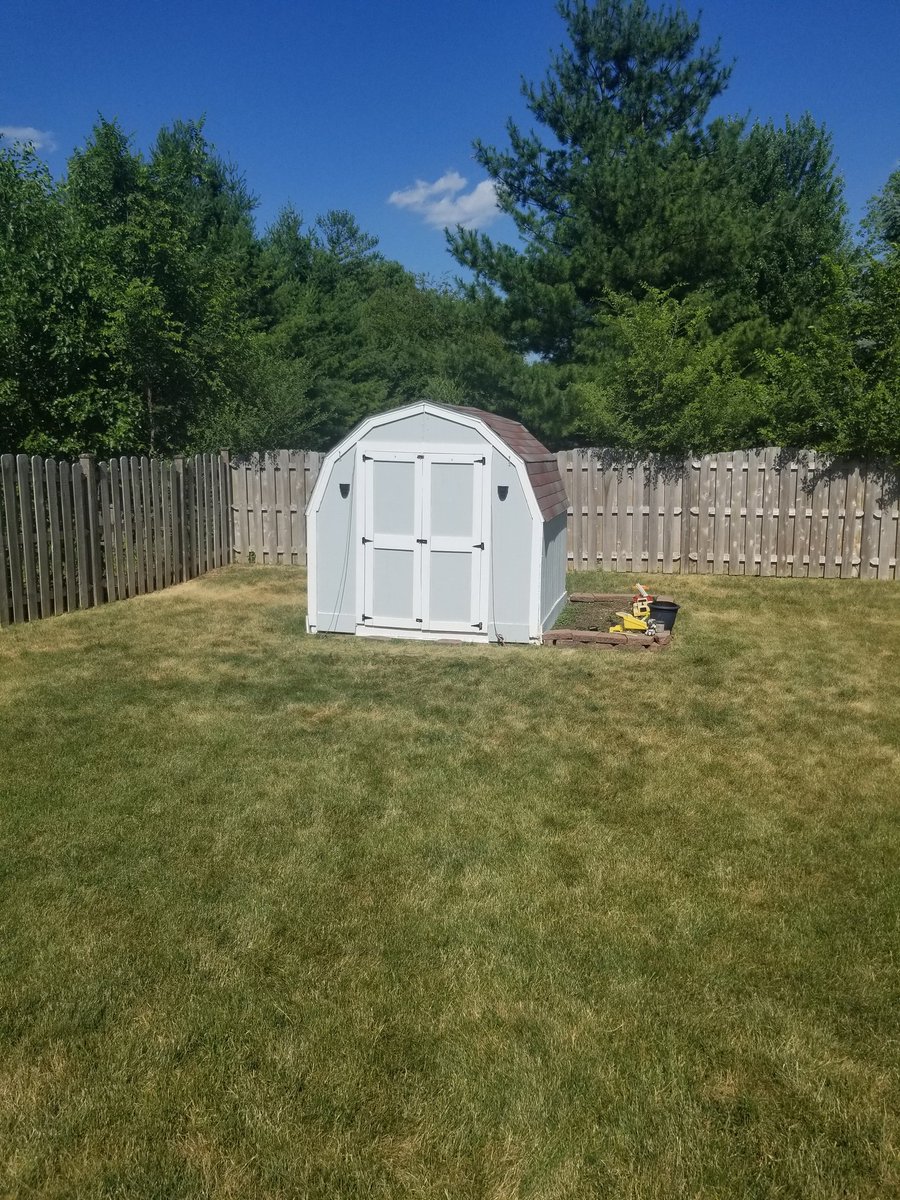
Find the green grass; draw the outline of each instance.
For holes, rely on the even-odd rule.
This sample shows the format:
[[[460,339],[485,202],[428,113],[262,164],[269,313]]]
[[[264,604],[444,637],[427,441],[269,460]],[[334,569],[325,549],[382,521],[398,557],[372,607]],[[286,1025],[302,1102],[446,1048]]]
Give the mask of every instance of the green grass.
[[[454,647],[304,636],[302,571],[233,568],[168,592],[1,633],[0,664],[0,1195],[15,1197],[412,1197],[883,1197],[900,1192],[898,1061],[900,863],[900,587],[892,584],[685,577],[665,581],[681,605],[675,644],[659,656],[536,648]],[[577,588],[629,590],[632,578],[580,575]]]

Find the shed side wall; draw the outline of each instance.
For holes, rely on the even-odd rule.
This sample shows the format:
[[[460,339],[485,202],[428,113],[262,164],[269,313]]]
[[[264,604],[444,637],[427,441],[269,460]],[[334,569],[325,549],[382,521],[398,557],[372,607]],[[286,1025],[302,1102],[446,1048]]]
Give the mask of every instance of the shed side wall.
[[[317,610],[315,617],[318,632],[356,632],[356,554],[357,534],[356,527],[355,472],[356,450],[353,446],[335,462],[318,514],[310,514],[318,522],[316,544]],[[345,498],[340,495],[340,483],[350,484],[349,495]]]
[[[495,450],[492,457],[490,550],[489,571],[489,635],[492,641],[499,635],[509,642],[526,642],[530,641],[529,608],[531,571],[539,568],[532,561],[532,516],[515,466]],[[507,486],[509,490],[505,500],[499,500],[498,486]]]
[[[567,532],[567,515],[564,512],[543,525],[543,541],[541,591],[541,615],[542,629],[545,631],[553,626],[566,602]]]

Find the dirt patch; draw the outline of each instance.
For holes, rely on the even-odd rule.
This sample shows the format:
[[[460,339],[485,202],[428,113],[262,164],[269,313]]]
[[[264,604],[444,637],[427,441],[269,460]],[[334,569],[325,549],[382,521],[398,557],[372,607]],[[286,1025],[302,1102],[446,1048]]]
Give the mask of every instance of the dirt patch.
[[[616,617],[616,606],[609,602],[583,603],[570,603],[563,610],[554,628],[559,629],[576,629],[590,631],[595,630],[603,632],[608,631],[611,625],[618,623],[619,618]],[[617,606],[624,610],[626,606]]]

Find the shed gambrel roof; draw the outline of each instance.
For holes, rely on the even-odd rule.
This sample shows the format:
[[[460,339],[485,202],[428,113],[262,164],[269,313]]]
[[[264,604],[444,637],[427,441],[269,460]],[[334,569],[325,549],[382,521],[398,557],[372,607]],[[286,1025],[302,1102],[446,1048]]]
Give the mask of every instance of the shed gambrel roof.
[[[521,423],[494,413],[467,406],[448,407],[452,411],[460,411],[481,419],[525,464],[527,473],[544,520],[548,521],[568,511],[568,499],[558,465],[556,455],[539,442]]]

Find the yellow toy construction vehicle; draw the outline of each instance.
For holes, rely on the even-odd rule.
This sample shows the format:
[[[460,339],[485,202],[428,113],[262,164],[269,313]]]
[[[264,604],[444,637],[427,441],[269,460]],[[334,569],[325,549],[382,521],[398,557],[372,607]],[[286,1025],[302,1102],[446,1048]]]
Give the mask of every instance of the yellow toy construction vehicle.
[[[638,594],[633,597],[631,613],[625,612],[616,612],[616,616],[620,619],[619,623],[611,626],[609,632],[643,632],[652,634],[656,632],[656,623],[650,616],[650,604],[653,599],[642,585],[637,585]]]
[[[620,632],[631,631],[646,632],[648,627],[648,623],[645,619],[636,617],[631,613],[622,611],[615,614],[620,619],[619,623],[610,627],[610,632]]]

